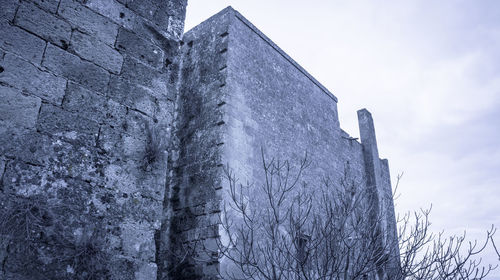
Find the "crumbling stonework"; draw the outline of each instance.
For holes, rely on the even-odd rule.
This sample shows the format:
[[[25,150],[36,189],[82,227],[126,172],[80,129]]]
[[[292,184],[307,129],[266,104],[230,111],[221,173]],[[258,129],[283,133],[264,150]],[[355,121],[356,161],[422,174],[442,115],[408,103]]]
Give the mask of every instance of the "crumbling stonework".
[[[92,269],[74,261],[76,250],[63,253],[63,247],[80,246],[86,235],[101,239],[99,243],[90,244],[103,253],[100,259],[106,265],[95,276],[100,279],[156,279],[156,237],[161,227],[167,176],[167,155],[165,151],[170,142],[178,71],[177,51],[183,30],[186,0],[154,1],[137,1],[91,0],[87,1],[65,0],[34,1],[1,0],[0,44],[0,170],[2,203],[12,197],[28,197],[39,196],[50,204],[50,208],[61,208],[65,211],[50,211],[53,216],[44,234],[57,236],[39,237],[41,245],[35,255],[43,264],[38,267],[22,267],[22,260],[9,247],[0,247],[0,279],[75,279],[90,275]],[[162,151],[155,162],[144,162],[144,152],[147,146],[152,144],[147,132],[146,124],[162,137]],[[60,259],[65,253],[69,259]]]
[[[31,199],[41,204],[34,208],[44,210],[44,229],[35,228],[36,236],[30,239],[39,245],[33,252],[34,267],[23,266],[22,257],[9,245],[8,232],[3,232],[3,241],[0,245],[0,279],[71,279],[95,274],[97,279],[214,279],[222,264],[209,258],[193,245],[201,242],[207,247],[213,247],[219,235],[218,221],[226,188],[222,166],[230,166],[239,178],[259,183],[261,148],[268,157],[299,159],[307,152],[313,164],[305,179],[314,185],[323,174],[339,181],[347,166],[356,182],[374,190],[382,206],[388,210],[386,230],[390,235],[395,231],[392,201],[385,199],[391,190],[388,161],[379,159],[372,118],[368,110],[359,111],[361,144],[340,128],[337,110],[337,98],[310,75],[240,14],[229,7],[183,35],[186,0],[23,0],[0,0],[0,116],[0,204],[5,207]],[[101,264],[89,263],[78,258],[84,251]],[[150,152],[157,153],[154,157],[144,156]]]

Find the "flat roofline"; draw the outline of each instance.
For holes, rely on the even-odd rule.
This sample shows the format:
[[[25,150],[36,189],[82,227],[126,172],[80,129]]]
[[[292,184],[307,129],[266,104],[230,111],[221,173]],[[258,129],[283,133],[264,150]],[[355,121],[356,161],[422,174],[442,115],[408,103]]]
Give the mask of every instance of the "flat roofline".
[[[298,70],[319,88],[329,97],[337,103],[338,103],[337,97],[318,81],[301,66],[293,59],[287,54],[270,39],[240,13],[234,9],[230,5],[216,14],[212,16],[198,25],[192,28],[183,34],[189,36],[189,33],[195,32],[196,28],[206,22],[210,21],[212,19],[220,16],[226,14],[230,14],[239,20],[268,44],[284,58],[289,62]]]
[[[338,103],[337,97],[318,81],[301,66],[293,59],[287,54],[270,39],[240,13],[232,8],[233,7],[229,6],[222,11],[234,13],[232,14],[248,27],[261,38],[267,43],[283,57],[288,61],[298,70],[302,73],[311,81],[323,91],[327,96],[331,98],[337,103]]]

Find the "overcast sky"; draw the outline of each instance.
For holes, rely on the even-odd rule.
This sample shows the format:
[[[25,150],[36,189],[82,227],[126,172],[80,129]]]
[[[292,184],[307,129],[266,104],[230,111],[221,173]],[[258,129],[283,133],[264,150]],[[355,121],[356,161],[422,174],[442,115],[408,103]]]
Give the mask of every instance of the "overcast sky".
[[[432,0],[408,1],[266,0],[188,0],[186,31],[230,4],[241,13],[333,93],[337,96],[341,127],[354,137],[359,136],[356,111],[366,107],[374,117],[380,156],[389,160],[393,181],[398,173],[404,172],[396,208],[400,212],[434,205],[431,217],[433,231],[445,230],[448,234],[457,234],[467,230],[469,237],[481,238],[492,224],[500,225],[500,1],[474,0],[438,1]],[[487,261],[496,262],[491,250]],[[495,238],[500,246],[500,231]]]

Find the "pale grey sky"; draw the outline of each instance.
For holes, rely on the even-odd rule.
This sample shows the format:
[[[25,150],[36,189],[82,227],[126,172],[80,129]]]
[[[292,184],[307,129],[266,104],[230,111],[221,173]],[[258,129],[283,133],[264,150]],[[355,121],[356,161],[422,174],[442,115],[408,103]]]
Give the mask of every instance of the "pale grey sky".
[[[402,212],[434,204],[431,218],[433,231],[445,230],[448,234],[458,234],[466,230],[471,238],[481,238],[491,224],[500,225],[500,1],[432,0],[385,1],[295,0],[188,0],[186,31],[229,5],[241,13],[338,97],[341,127],[353,136],[358,136],[356,110],[366,107],[374,116],[380,155],[389,159],[393,181],[404,170],[404,176],[400,186],[401,197],[397,201],[396,210]],[[485,261],[499,263],[491,250]],[[500,231],[495,238],[500,242]],[[500,277],[500,268],[494,273]]]

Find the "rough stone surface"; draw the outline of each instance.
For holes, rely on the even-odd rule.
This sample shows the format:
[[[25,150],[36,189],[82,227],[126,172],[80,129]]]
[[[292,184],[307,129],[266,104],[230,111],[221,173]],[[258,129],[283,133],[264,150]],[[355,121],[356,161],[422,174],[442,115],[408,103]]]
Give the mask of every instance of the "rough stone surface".
[[[37,97],[23,95],[20,91],[10,88],[4,86],[0,86],[0,98],[3,102],[0,103],[0,121],[12,125],[21,126],[27,128],[34,128],[36,123],[41,103],[41,99]]]
[[[92,63],[83,60],[79,57],[51,44],[49,44],[46,49],[42,65],[57,75],[67,78],[81,84],[90,89],[98,91],[105,92],[109,79],[110,73]]]
[[[33,255],[14,254],[0,245],[0,279],[92,279],[96,275],[101,279],[215,279],[217,272],[226,265],[203,255],[199,243],[214,249],[220,236],[218,220],[227,192],[222,166],[228,164],[240,179],[259,184],[260,152],[263,147],[267,157],[299,159],[307,152],[314,165],[304,178],[314,184],[325,174],[338,181],[348,167],[356,181],[371,188],[377,195],[379,204],[388,209],[385,230],[392,235],[394,215],[392,201],[385,198],[390,191],[390,175],[387,161],[379,159],[372,117],[367,111],[359,111],[361,143],[353,139],[340,128],[335,97],[240,14],[229,7],[182,36],[187,0],[32,0],[28,1],[0,0],[0,171],[0,212],[18,201],[33,200],[60,210],[49,211],[55,224],[42,234],[46,238]],[[92,265],[78,258],[82,248],[92,248]],[[11,243],[12,236],[2,235],[1,239]],[[194,252],[182,259],[187,248]],[[253,199],[258,201],[260,194],[256,191]]]
[[[77,55],[86,60],[89,60],[111,72],[116,74],[120,73],[121,67],[123,63],[123,58],[121,54],[111,47],[100,41],[90,36],[77,31],[75,31],[72,36],[71,41],[70,47]]]
[[[149,89],[124,80],[116,76],[112,76],[110,80],[108,95],[110,98],[131,108],[142,112],[149,116],[153,116],[157,106],[157,98],[153,96],[153,92]]]
[[[60,104],[64,95],[64,91],[66,86],[66,82],[65,80],[50,73],[43,71],[30,63],[12,54],[6,54],[0,64],[3,70],[0,74],[0,82],[5,83],[21,90],[24,90],[55,104]]]
[[[164,231],[168,234],[162,240],[169,240],[170,244],[195,244],[201,240],[209,240],[217,237],[216,220],[210,214],[217,213],[221,209],[207,206],[221,200],[220,192],[215,190],[220,188],[222,176],[222,171],[220,167],[223,163],[222,153],[225,130],[221,124],[223,113],[223,106],[218,106],[218,102],[225,96],[226,71],[220,70],[227,63],[226,54],[218,52],[218,47],[227,43],[227,38],[219,36],[227,30],[230,17],[223,15],[207,21],[202,25],[195,28],[196,32],[189,32],[184,36],[185,43],[182,48],[182,58],[181,81],[177,106],[177,129],[175,135],[178,142],[174,148],[176,156],[171,184],[172,216],[169,225],[164,225]],[[170,272],[171,277],[196,279],[206,277],[213,277],[204,274],[209,264],[205,262],[196,262],[189,255],[186,260],[188,268],[171,269],[168,265],[159,264],[159,275],[164,276]],[[175,247],[171,248],[166,247],[160,249],[160,256],[167,255],[163,258],[168,259],[168,252],[175,252],[170,263],[174,264],[179,261],[175,256],[182,253],[182,248]],[[193,255],[203,255],[202,249],[198,249]]]
[[[121,28],[119,31],[116,43],[115,44],[117,49],[123,52],[131,55],[143,62],[148,64],[154,67],[159,67],[163,65],[163,51],[159,47],[155,45],[150,41],[149,42],[143,39],[131,32],[125,29]]]
[[[157,265],[154,263],[146,263],[139,268],[139,271],[135,272],[135,279],[138,280],[142,280],[157,279]]]
[[[55,14],[57,12],[57,8],[59,5],[59,1],[61,0],[32,0],[33,3],[39,7],[47,11],[48,12]]]
[[[34,3],[41,8],[47,11],[52,13],[56,13],[60,0],[32,0],[33,4]]]
[[[156,92],[164,95],[167,94],[167,77],[164,73],[160,72],[153,68],[131,57],[126,57],[124,63],[122,70],[121,77],[127,80],[132,83],[140,85],[148,88]]]
[[[16,14],[15,23],[17,25],[32,32],[56,45],[63,47],[68,45],[71,34],[71,26],[66,22],[45,11],[30,3],[23,2],[20,6]]]
[[[3,176],[5,169],[6,161],[5,157],[0,157],[0,178],[3,178]]]
[[[184,27],[184,21],[186,10],[187,0],[172,0],[168,1],[154,0],[143,0],[139,1],[133,0],[110,1],[102,0],[89,0],[84,4],[89,8],[111,19],[126,28],[138,34],[147,34],[151,32],[160,34],[165,37],[170,39],[177,40],[181,39]]]
[[[81,117],[77,114],[69,112],[52,105],[46,104],[42,104],[37,125],[39,131],[41,132],[66,138],[68,140],[82,140],[83,143],[90,145],[94,142],[98,134],[99,127],[97,123],[95,122]]]
[[[67,20],[78,29],[89,34],[99,40],[100,40],[109,45],[113,45],[115,41],[118,29],[117,25],[107,18],[96,13],[74,0],[61,0],[59,5],[58,14]]]
[[[2,101],[0,117],[0,212],[9,203],[16,203],[9,196],[30,200],[40,199],[64,211],[55,213],[56,231],[45,232],[49,242],[34,245],[40,248],[33,256],[8,253],[5,246],[0,247],[0,279],[93,279],[92,273],[99,279],[156,279],[158,232],[165,220],[166,190],[170,141],[177,89],[179,62],[177,55],[180,37],[174,37],[158,29],[154,23],[118,2],[110,1],[37,0],[29,1],[2,0],[0,24],[0,95]],[[78,259],[79,246],[93,246],[92,266]],[[127,49],[115,49],[119,26],[130,28],[129,33],[120,32],[120,41]],[[122,73],[124,57],[132,61]],[[167,10],[168,0],[155,3]],[[30,266],[23,265],[28,258]],[[153,155],[145,156],[152,150]]]
[[[70,82],[67,88],[65,97],[62,105],[63,109],[76,113],[81,117],[92,120],[99,123],[117,126],[119,126],[123,120],[126,114],[126,108],[111,100],[103,96],[82,87],[77,84]]]
[[[90,0],[85,2],[85,6],[94,11],[109,18],[114,22],[139,35],[146,39],[152,39],[151,36],[155,30],[152,23],[146,19],[131,10],[125,5],[116,1],[100,0]]]
[[[38,65],[41,63],[43,53],[46,46],[46,42],[39,38],[17,27],[11,25],[6,22],[0,22],[0,47],[6,50],[14,53],[29,61]]]
[[[0,9],[0,20],[3,21],[12,21],[14,18],[16,10],[19,4],[20,3],[16,0],[0,0],[0,5],[3,9]]]

